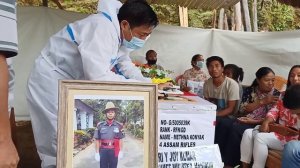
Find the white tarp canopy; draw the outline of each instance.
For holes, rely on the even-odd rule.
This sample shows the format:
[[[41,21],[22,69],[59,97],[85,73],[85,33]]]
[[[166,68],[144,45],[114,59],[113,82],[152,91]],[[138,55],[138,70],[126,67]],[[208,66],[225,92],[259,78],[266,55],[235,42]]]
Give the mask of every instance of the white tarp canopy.
[[[136,60],[140,60],[144,61],[145,52],[150,49],[156,50],[158,54],[158,63],[166,69],[174,71],[173,77],[183,73],[187,69],[191,67],[190,62],[193,55],[198,53],[203,54],[206,58],[213,55],[217,55],[222,57],[226,64],[231,63],[236,64],[244,69],[245,77],[243,84],[249,85],[255,77],[255,73],[257,69],[263,66],[268,66],[272,68],[276,74],[286,78],[290,67],[295,64],[300,64],[299,58],[300,54],[300,31],[282,32],[259,32],[255,33],[249,32],[239,32],[216,30],[209,30],[163,25],[159,25],[155,30],[144,48],[132,53],[132,58]],[[25,97],[27,78],[32,67],[35,59],[51,35],[55,33],[68,23],[83,18],[88,15],[41,7],[18,7],[18,11],[17,15],[18,19],[19,51],[19,55],[14,58],[14,66],[16,74],[15,93],[15,108],[17,119],[29,119],[29,114]]]

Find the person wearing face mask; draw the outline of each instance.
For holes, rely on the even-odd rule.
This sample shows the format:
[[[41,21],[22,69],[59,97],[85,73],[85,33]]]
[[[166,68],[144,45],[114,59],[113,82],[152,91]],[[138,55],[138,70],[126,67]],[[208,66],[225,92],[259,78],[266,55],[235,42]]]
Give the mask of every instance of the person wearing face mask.
[[[134,65],[129,57],[129,53],[134,50],[141,48],[153,30],[158,24],[158,17],[146,1],[138,0],[128,0],[123,4],[117,0],[100,0],[98,4],[98,13],[90,15],[86,18],[67,25],[61,30],[52,36],[36,60],[28,80],[26,97],[28,102],[37,150],[41,160],[43,168],[56,167],[57,133],[58,99],[58,81],[62,79],[79,80],[112,81],[119,82],[151,82],[150,78],[144,78],[139,69]]]
[[[148,50],[146,53],[146,58],[147,64],[144,64],[144,67],[154,68],[155,69],[163,70],[165,69],[161,66],[157,64],[157,53],[153,50]]]
[[[209,78],[203,70],[204,64],[204,58],[202,55],[198,54],[197,54],[192,57],[191,62],[192,68],[185,71],[183,75],[182,80],[180,84],[181,85],[180,87],[182,91],[184,91],[188,92],[192,90],[194,91],[191,92],[195,92],[194,89],[193,84],[200,85],[202,85],[199,87],[203,87],[203,83]]]

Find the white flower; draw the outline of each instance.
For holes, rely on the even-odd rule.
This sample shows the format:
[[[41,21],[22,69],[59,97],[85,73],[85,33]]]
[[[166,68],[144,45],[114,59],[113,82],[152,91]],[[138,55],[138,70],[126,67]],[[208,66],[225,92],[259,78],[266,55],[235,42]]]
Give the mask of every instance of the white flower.
[[[163,72],[161,70],[157,69],[156,72],[156,73],[158,76],[162,75]]]

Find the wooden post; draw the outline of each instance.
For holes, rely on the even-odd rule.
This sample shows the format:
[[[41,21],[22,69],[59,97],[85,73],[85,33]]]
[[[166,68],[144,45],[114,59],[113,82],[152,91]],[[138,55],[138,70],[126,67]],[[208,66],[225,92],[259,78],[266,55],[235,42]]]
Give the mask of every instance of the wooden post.
[[[51,0],[60,8],[58,9],[63,9],[63,7],[59,1],[60,0]]]
[[[242,0],[241,3],[242,1],[243,10],[243,14],[245,21],[245,25],[246,31],[250,32],[252,31],[250,17],[249,11],[248,0]]]
[[[178,6],[179,12],[180,26],[183,26],[184,25],[183,20],[183,14],[182,7]]]
[[[218,27],[218,29],[224,29],[224,8],[221,8],[219,14]]]
[[[234,31],[235,29],[235,13],[233,9],[233,13],[232,11],[230,18],[231,16],[231,30]]]
[[[183,8],[183,12],[184,16],[183,14],[184,17],[185,27],[188,27],[188,8],[186,7]]]
[[[179,6],[179,12],[180,22],[180,26],[184,27],[188,27],[188,11],[186,7],[183,7]]]
[[[213,11],[213,15],[212,22],[213,23],[212,27],[213,29],[216,28],[217,12],[215,8]]]
[[[43,5],[44,7],[48,7],[48,0],[43,0]]]
[[[228,20],[227,15],[225,12],[224,19],[224,30],[229,30]]]
[[[253,0],[253,5],[252,9],[253,15],[253,31],[256,32],[258,31],[258,26],[257,11],[257,0]]]
[[[235,20],[235,30],[238,31],[242,31],[242,23],[241,10],[241,6],[240,2],[238,3],[234,6]]]

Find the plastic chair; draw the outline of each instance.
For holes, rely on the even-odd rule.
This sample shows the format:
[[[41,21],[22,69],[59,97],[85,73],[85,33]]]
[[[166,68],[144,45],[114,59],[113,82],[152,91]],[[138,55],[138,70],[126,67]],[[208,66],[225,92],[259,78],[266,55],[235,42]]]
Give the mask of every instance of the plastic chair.
[[[279,76],[275,76],[275,80],[274,87],[279,91],[284,91],[286,87],[287,83],[287,80],[283,77]]]

